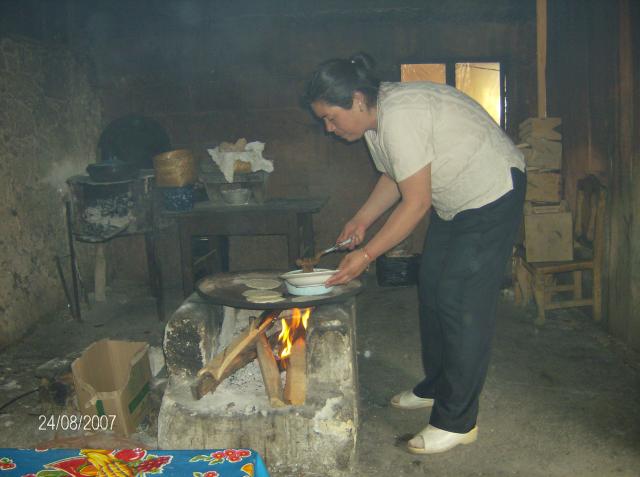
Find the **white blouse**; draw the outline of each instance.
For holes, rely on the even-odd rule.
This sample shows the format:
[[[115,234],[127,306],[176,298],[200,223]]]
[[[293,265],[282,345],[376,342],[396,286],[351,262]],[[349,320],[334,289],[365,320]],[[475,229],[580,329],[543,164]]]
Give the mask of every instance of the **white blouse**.
[[[513,166],[523,171],[525,167],[522,153],[482,107],[472,99],[453,87],[427,82],[409,82],[405,83],[381,83],[377,108],[377,129],[365,132],[365,139],[377,169],[399,182],[409,177],[425,166],[431,163],[432,205],[443,220],[450,220],[461,211],[481,207],[494,201],[513,188],[510,170]]]

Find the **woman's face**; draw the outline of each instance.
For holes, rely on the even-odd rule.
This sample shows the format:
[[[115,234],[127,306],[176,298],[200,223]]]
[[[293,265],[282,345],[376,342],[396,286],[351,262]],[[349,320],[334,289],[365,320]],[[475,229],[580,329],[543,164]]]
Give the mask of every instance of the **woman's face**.
[[[339,106],[331,105],[323,101],[317,101],[311,104],[311,108],[316,116],[323,121],[326,131],[335,135],[347,141],[352,142],[361,139],[365,131],[372,128],[372,117],[375,117],[375,112],[373,113],[360,101],[355,97],[351,109],[346,109]]]

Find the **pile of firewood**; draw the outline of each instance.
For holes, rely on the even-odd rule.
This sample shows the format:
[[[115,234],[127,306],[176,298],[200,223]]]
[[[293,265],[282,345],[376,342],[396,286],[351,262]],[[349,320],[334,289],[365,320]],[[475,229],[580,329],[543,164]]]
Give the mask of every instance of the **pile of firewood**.
[[[279,407],[287,404],[296,405],[304,404],[306,397],[306,343],[304,335],[299,335],[295,338],[286,366],[286,376],[284,388],[281,382],[281,365],[275,357],[272,344],[266,333],[271,327],[276,319],[288,311],[274,310],[267,310],[258,318],[253,318],[247,328],[241,333],[221,352],[212,358],[197,374],[197,378],[191,387],[193,398],[198,400],[208,393],[215,391],[219,384],[235,372],[257,358],[263,379],[266,393],[272,407]]]

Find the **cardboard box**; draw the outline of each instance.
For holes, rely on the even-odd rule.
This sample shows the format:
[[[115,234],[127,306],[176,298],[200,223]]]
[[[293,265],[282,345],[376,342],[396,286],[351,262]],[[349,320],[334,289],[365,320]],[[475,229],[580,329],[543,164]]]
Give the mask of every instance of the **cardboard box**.
[[[151,383],[151,373],[148,353],[149,345],[144,342],[115,341],[104,339],[91,344],[72,364],[72,368],[79,409],[84,415],[106,415],[113,424],[113,432],[127,436],[133,433],[149,409],[149,394]]]
[[[525,200],[533,202],[547,202],[556,203],[561,201],[562,197],[562,181],[560,172],[541,171],[527,169],[527,187]]]
[[[562,159],[561,155],[555,155],[538,151],[530,147],[520,147],[524,157],[526,166],[529,169],[539,169],[560,170],[562,167]]]
[[[544,205],[525,203],[524,214],[524,233],[525,259],[530,262],[569,261],[573,259],[573,225],[572,216],[565,201],[556,204]]]

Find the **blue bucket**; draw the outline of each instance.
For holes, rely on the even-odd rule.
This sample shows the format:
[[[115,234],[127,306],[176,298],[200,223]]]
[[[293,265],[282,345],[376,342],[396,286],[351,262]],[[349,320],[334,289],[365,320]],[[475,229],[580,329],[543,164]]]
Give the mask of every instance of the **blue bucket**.
[[[165,210],[172,211],[188,211],[193,209],[194,201],[194,189],[193,185],[189,185],[181,187],[162,188],[164,206]]]

